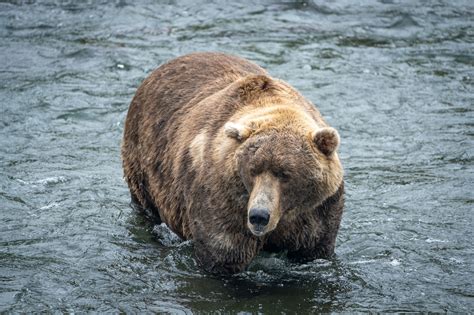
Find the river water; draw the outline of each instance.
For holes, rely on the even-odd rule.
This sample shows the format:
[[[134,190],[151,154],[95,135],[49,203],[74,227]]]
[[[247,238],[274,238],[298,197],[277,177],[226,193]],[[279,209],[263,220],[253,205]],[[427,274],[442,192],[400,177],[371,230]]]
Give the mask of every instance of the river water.
[[[281,1],[202,3],[195,1],[70,1],[2,0],[0,10],[0,312],[167,312],[180,314],[219,311],[225,313],[299,313],[373,311],[401,311],[466,312],[474,310],[473,258],[474,152],[474,54],[473,1],[447,1],[350,0],[301,2]],[[223,51],[246,57],[266,68],[275,77],[286,80],[315,103],[331,125],[339,129],[342,140],[340,155],[346,171],[346,206],[334,259],[301,264],[290,263],[283,255],[261,254],[244,273],[226,277],[208,276],[197,267],[192,254],[192,243],[179,241],[163,226],[154,226],[130,207],[128,189],[122,178],[120,143],[128,105],[139,83],[158,65],[181,54],[205,50]]]

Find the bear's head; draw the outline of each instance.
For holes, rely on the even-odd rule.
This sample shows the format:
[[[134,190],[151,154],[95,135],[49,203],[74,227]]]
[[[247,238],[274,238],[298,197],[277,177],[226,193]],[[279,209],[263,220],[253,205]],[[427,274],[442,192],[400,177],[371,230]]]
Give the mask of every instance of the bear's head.
[[[313,211],[328,198],[336,193],[342,182],[343,170],[336,152],[340,141],[338,133],[333,127],[319,127],[314,123],[304,123],[298,112],[277,110],[281,115],[268,112],[263,116],[251,115],[225,124],[224,129],[226,135],[239,143],[236,153],[236,166],[240,177],[249,194],[249,199],[247,207],[247,226],[255,236],[261,236],[275,229],[279,222],[284,219],[289,221],[302,211]]]

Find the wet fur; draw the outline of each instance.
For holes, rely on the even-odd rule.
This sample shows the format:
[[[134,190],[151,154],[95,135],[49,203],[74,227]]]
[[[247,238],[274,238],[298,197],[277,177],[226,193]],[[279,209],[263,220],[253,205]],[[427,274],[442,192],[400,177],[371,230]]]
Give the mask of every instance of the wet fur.
[[[139,87],[131,103],[125,124],[122,152],[124,174],[134,200],[143,208],[149,209],[182,238],[194,240],[196,258],[203,267],[212,272],[235,273],[243,270],[261,249],[276,251],[288,250],[289,256],[299,260],[305,260],[331,256],[334,252],[335,241],[343,209],[344,188],[340,163],[336,152],[332,156],[322,153],[313,140],[315,129],[328,127],[315,107],[285,82],[271,78],[263,68],[241,58],[218,53],[195,53],[172,60],[155,70]],[[242,143],[252,144],[251,140],[273,141],[272,146],[291,144],[293,140],[319,161],[317,166],[325,170],[324,183],[321,187],[290,187],[286,196],[281,196],[283,202],[291,202],[303,193],[313,196],[312,203],[282,210],[283,214],[275,230],[262,237],[255,237],[247,227],[247,206],[250,193],[243,178],[245,171],[243,166],[248,150]],[[245,125],[248,129],[241,139],[235,139],[226,132],[224,126],[229,122]],[[293,161],[284,161],[292,164],[297,173],[292,176],[306,176],[311,170],[297,168],[300,158],[296,153]],[[321,143],[332,143],[318,138]]]

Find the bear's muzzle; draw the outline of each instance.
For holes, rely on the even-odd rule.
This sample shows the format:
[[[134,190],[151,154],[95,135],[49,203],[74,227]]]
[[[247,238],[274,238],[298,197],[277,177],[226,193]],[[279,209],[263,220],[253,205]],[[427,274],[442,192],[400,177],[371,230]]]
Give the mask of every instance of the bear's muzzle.
[[[248,205],[248,221],[247,223],[248,227],[253,234],[257,236],[261,236],[275,229],[280,217],[279,200],[279,184],[277,179],[269,173],[264,173],[259,175],[255,179]]]

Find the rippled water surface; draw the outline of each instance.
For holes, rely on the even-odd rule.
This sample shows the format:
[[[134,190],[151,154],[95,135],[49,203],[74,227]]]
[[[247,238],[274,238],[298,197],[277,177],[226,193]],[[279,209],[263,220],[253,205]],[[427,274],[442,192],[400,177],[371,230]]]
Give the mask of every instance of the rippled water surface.
[[[473,1],[409,1],[385,0],[292,2],[288,1],[262,1],[257,4],[231,2],[216,4],[192,1],[20,1],[0,1],[0,311],[117,312],[149,312],[198,313],[207,311],[281,313],[376,311],[443,311],[466,312],[474,310],[473,258],[474,150],[474,54]],[[208,276],[198,269],[192,255],[192,243],[176,240],[164,227],[151,225],[129,206],[129,192],[123,180],[119,150],[127,107],[138,85],[154,68],[171,58],[197,50],[217,50],[244,56],[265,67],[274,76],[288,81],[317,105],[330,124],[342,133],[341,157],[346,170],[346,209],[338,239],[336,259],[295,265],[282,256],[261,254],[244,274],[224,278]]]

